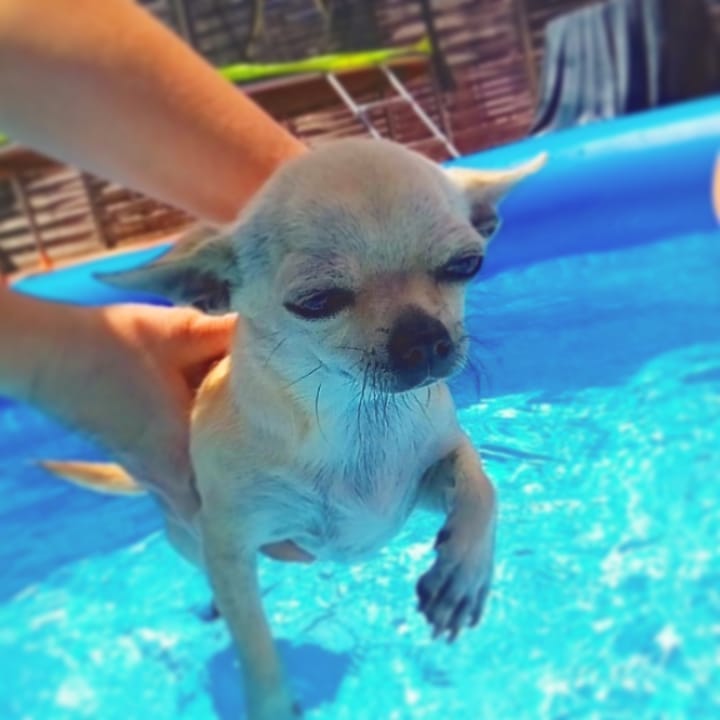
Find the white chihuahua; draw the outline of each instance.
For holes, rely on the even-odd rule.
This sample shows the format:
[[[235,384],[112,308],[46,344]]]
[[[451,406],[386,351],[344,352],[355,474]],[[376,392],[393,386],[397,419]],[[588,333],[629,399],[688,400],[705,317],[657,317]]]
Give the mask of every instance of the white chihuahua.
[[[445,380],[464,365],[468,344],[463,322],[464,289],[480,269],[487,244],[498,223],[496,205],[514,184],[540,168],[543,156],[512,171],[445,170],[392,142],[354,139],[331,142],[287,164],[270,180],[231,230],[220,234],[197,233],[150,266],[111,278],[114,284],[144,290],[209,311],[237,311],[245,322],[230,355],[212,370],[199,390],[192,418],[191,453],[201,505],[192,531],[168,522],[170,538],[181,552],[208,572],[220,612],[229,625],[241,659],[250,720],[287,720],[300,714],[286,683],[263,609],[256,574],[256,557],[260,549],[286,540],[316,559],[350,562],[376,551],[395,535],[416,506],[436,508],[447,516],[437,536],[435,563],[416,585],[421,608],[436,633],[451,637],[480,619],[491,581],[496,512],[495,494],[478,455],[461,429]],[[54,465],[55,470],[72,477],[72,467]]]

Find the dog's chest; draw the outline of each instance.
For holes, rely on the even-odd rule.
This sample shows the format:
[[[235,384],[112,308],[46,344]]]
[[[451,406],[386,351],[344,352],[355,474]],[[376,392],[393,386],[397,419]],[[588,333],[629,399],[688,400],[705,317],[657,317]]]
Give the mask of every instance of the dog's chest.
[[[425,471],[438,458],[439,446],[435,430],[425,417],[399,423],[393,427],[386,425],[375,427],[371,424],[338,424],[330,437],[326,436],[317,442],[325,450],[321,453],[315,448],[314,460],[304,463],[302,481],[308,502],[298,544],[319,558],[348,561],[366,556],[387,543],[400,529],[415,504],[419,485]]]

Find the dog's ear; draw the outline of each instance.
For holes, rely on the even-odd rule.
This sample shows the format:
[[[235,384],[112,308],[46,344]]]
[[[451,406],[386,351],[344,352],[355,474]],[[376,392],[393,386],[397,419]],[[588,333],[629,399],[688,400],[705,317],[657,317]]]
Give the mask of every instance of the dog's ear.
[[[178,305],[190,305],[209,313],[223,313],[229,310],[232,289],[241,283],[241,275],[234,255],[231,232],[196,226],[180,238],[168,252],[152,263],[134,270],[112,273],[99,273],[95,276],[103,282],[119,288],[144,292],[165,298]]]
[[[453,184],[459,189],[468,202],[471,222],[481,234],[487,234],[488,229],[497,222],[496,206],[505,195],[516,185],[523,180],[539,171],[545,164],[547,160],[547,153],[542,153],[529,161],[514,168],[503,170],[479,170],[452,167],[445,170]]]

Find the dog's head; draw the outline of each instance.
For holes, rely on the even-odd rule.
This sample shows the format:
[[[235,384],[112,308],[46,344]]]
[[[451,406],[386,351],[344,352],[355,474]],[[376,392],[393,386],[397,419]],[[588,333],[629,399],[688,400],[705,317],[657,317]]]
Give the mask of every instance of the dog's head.
[[[511,171],[444,170],[420,156],[392,142],[354,139],[331,142],[288,163],[266,185],[233,228],[224,233],[194,232],[153,265],[106,279],[115,285],[148,291],[213,312],[237,311],[247,319],[259,348],[274,347],[274,359],[283,358],[297,369],[316,367],[366,383],[378,391],[398,392],[420,387],[450,375],[463,364],[468,345],[462,319],[467,282],[479,272],[488,242],[498,225],[497,204],[513,185],[541,167],[544,157]]]

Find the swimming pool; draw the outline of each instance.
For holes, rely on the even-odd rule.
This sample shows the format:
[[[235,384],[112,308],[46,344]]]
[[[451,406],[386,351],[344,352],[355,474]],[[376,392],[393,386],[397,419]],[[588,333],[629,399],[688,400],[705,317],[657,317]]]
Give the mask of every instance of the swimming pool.
[[[594,179],[567,185],[590,169],[572,166],[572,158],[592,156],[609,130],[600,128],[551,140],[571,160],[549,168],[541,190],[528,181],[507,204],[506,224],[468,301],[474,366],[453,383],[462,421],[482,453],[501,497],[495,585],[483,623],[450,646],[433,641],[415,606],[414,583],[430,563],[437,519],[418,515],[377,559],[356,566],[287,567],[265,562],[261,570],[267,610],[291,677],[309,718],[321,720],[619,718],[711,718],[720,716],[720,401],[720,235],[711,222],[706,179],[690,173],[664,183],[645,164],[635,198],[633,167],[618,170],[596,158]],[[148,500],[105,498],[53,481],[31,463],[35,457],[100,458],[99,450],[29,409],[6,403],[0,406],[3,494],[0,505],[0,719],[233,719],[241,706],[228,635],[222,625],[201,619],[210,595],[202,578],[173,554],[160,533],[160,520]],[[55,275],[50,290],[37,278],[22,287],[37,294],[78,292]],[[534,148],[520,146],[477,159],[489,164]],[[683,142],[684,169],[693,168],[696,133]],[[648,134],[673,112],[628,121],[625,127],[645,121]],[[703,116],[709,104],[672,111]],[[695,147],[700,166],[714,161]],[[532,224],[549,203],[550,218]],[[664,189],[660,196],[648,197],[656,183]]]

